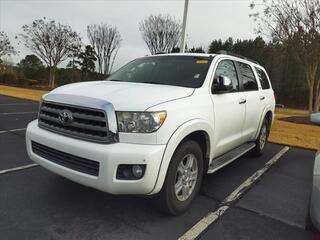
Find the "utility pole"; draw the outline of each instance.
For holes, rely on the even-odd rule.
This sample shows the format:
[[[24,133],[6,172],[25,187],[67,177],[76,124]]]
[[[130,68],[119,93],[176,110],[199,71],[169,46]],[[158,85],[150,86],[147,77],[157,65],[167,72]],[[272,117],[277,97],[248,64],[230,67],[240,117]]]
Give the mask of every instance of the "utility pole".
[[[182,32],[182,36],[180,48],[180,52],[183,53],[185,52],[186,34],[186,28],[187,20],[188,8],[189,0],[185,0],[184,11],[183,19]]]

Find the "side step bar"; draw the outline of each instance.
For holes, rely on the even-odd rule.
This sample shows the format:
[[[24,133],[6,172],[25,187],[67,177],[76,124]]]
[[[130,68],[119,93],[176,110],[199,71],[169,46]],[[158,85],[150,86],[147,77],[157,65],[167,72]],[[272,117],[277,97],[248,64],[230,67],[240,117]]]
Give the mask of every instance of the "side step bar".
[[[214,172],[218,170],[224,166],[232,162],[249,151],[254,148],[256,144],[254,143],[246,143],[242,145],[220,156],[212,160],[210,166],[209,164],[208,172],[209,174]]]

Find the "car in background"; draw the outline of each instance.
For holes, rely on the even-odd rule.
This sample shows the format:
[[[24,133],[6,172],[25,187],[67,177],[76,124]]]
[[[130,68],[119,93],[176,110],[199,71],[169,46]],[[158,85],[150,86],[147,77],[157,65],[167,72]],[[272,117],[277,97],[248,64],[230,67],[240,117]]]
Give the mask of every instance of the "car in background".
[[[316,124],[320,125],[320,113],[314,113],[310,115],[310,121]]]
[[[310,202],[310,221],[307,222],[307,226],[308,230],[311,230],[315,228],[319,231],[320,231],[320,152],[319,150],[316,154],[314,165],[313,176],[313,180],[311,197]]]

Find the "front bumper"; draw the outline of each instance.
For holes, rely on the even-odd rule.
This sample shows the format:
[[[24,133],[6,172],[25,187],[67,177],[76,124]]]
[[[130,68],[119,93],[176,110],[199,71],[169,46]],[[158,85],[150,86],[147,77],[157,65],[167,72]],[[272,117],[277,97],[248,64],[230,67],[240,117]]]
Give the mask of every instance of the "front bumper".
[[[65,177],[75,182],[106,192],[113,194],[149,194],[153,189],[156,183],[161,162],[165,149],[166,145],[150,145],[122,143],[104,144],[94,143],[80,140],[64,136],[39,128],[36,120],[28,124],[26,135],[26,139],[27,151],[30,158],[35,162],[55,173]],[[99,162],[100,166],[98,176],[94,176],[76,171],[47,160],[39,156],[32,151],[31,140],[51,148],[77,156]],[[136,180],[120,180],[116,179],[116,172],[119,164],[146,164],[146,169],[143,178]]]

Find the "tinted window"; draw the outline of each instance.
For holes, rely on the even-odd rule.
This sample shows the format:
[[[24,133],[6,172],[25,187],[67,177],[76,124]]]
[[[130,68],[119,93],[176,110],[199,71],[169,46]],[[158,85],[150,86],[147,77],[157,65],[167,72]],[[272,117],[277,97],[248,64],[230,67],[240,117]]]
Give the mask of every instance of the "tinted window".
[[[184,56],[156,56],[152,57],[147,57],[136,59],[123,67],[110,76],[107,80],[114,81],[130,82],[143,83],[158,84],[180,86],[184,87],[197,88],[201,87],[207,74],[212,58],[206,57]]]
[[[244,63],[238,62],[239,70],[239,75],[243,85],[244,91],[247,91],[258,90],[258,87],[254,74],[250,65]]]
[[[262,89],[269,89],[270,87],[270,85],[267,77],[265,73],[262,69],[255,67],[255,69],[256,71],[261,84]]]
[[[215,73],[214,80],[215,81],[221,76],[228,77],[232,82],[234,92],[239,90],[239,86],[237,74],[235,66],[232,60],[222,60],[218,65]]]

